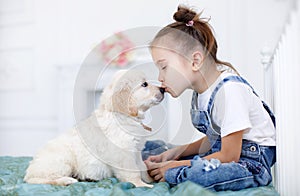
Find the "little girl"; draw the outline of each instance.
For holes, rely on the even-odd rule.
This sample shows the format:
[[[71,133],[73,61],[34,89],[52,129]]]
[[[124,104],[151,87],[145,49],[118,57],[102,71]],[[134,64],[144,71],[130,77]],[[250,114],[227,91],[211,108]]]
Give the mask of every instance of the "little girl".
[[[238,190],[250,187],[268,185],[272,179],[270,168],[275,162],[276,157],[275,128],[275,119],[273,114],[265,103],[261,100],[247,81],[243,79],[229,63],[221,61],[217,58],[217,42],[207,21],[201,18],[192,10],[181,5],[173,17],[176,21],[160,30],[151,43],[150,49],[152,57],[159,71],[159,80],[166,92],[170,93],[172,97],[179,97],[185,89],[190,89],[194,91],[191,104],[191,119],[195,128],[207,135],[199,140],[190,144],[174,147],[158,155],[149,156],[145,161],[149,174],[157,181],[166,181],[173,186],[189,180],[214,191],[227,190]]]

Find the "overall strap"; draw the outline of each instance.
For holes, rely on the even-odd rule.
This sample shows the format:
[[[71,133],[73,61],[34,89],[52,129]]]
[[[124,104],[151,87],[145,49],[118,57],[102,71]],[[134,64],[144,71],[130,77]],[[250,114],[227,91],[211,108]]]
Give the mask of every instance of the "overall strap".
[[[251,88],[253,93],[258,97],[259,97],[257,93],[256,93],[251,85],[243,78],[239,76],[229,76],[220,81],[219,83],[216,87],[212,93],[212,94],[209,100],[207,111],[210,115],[211,113],[211,111],[215,97],[220,88],[225,84],[223,83],[229,82],[227,81],[238,82],[243,83],[247,85]],[[275,128],[276,126],[275,117],[273,113],[266,103],[263,100],[262,102],[263,106],[270,116],[271,119],[274,125]]]
[[[198,100],[198,93],[195,91],[194,91],[192,96],[191,107],[193,109],[198,109],[197,98]]]

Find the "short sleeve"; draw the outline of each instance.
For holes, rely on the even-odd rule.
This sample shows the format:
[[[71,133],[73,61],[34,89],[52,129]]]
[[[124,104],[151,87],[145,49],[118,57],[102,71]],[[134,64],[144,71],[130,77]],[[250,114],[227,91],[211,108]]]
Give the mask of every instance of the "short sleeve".
[[[221,137],[223,137],[238,131],[247,129],[252,127],[250,119],[251,96],[253,96],[252,89],[248,86],[242,83],[232,82],[227,82],[221,87],[216,95],[212,111],[212,119],[215,124],[221,128]]]

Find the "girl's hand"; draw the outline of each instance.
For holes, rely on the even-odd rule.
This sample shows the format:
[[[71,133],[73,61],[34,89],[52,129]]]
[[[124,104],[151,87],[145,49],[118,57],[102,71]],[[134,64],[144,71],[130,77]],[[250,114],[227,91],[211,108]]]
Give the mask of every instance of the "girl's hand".
[[[164,176],[167,169],[172,168],[177,166],[173,166],[175,161],[170,161],[155,163],[157,162],[152,162],[148,160],[146,160],[145,163],[149,171],[148,172],[148,173],[155,181],[160,182],[166,181],[165,180]]]
[[[147,160],[151,162],[153,162],[158,163],[172,160],[176,160],[179,159],[181,153],[180,152],[179,147],[175,147],[177,148],[173,148],[166,151],[158,155],[154,156],[149,156]]]
[[[189,160],[179,161],[168,161],[156,163],[157,162],[152,162],[148,160],[146,160],[145,163],[149,171],[148,172],[151,177],[156,181],[161,182],[165,181],[165,173],[168,169],[177,167],[185,165],[191,165],[190,161]]]

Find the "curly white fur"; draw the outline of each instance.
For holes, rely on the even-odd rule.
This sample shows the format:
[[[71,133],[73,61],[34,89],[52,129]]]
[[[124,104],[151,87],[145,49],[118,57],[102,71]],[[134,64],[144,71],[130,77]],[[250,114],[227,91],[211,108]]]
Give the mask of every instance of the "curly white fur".
[[[99,108],[87,119],[81,122],[64,134],[53,140],[48,142],[37,154],[31,162],[26,172],[24,179],[27,183],[63,185],[68,185],[76,182],[79,180],[99,180],[109,177],[116,177],[122,181],[129,181],[133,183],[137,186],[150,186],[142,181],[152,182],[146,171],[146,167],[142,161],[140,153],[144,145],[144,137],[146,132],[141,123],[145,111],[162,101],[163,96],[158,87],[150,85],[142,85],[146,80],[144,74],[138,71],[120,71],[115,76],[112,82],[104,91],[101,97]]]

